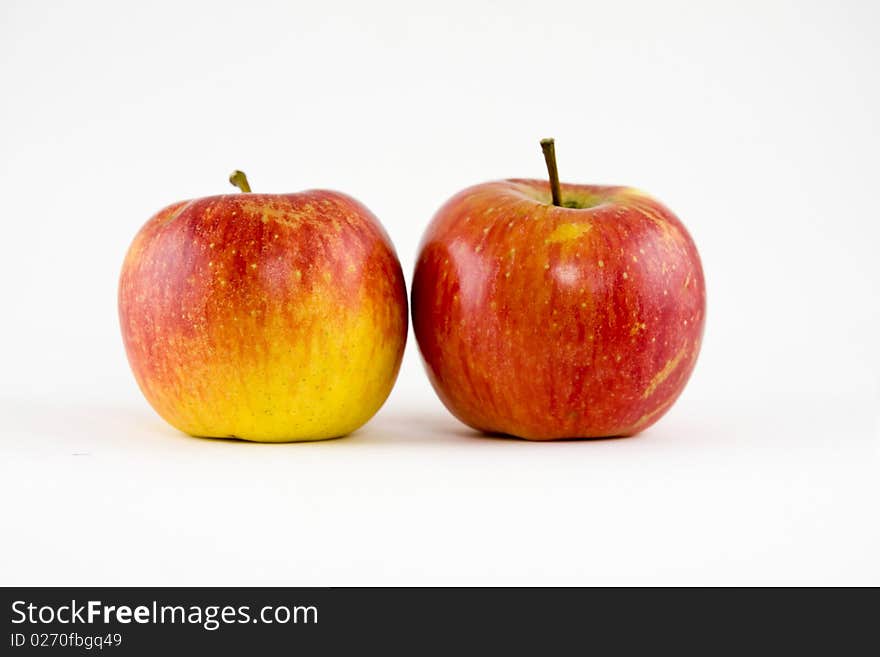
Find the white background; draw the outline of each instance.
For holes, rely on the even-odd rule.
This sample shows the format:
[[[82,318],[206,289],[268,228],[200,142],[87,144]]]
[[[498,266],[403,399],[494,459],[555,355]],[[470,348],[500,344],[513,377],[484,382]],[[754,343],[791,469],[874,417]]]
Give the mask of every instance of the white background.
[[[387,584],[880,584],[880,498],[878,252],[880,154],[880,5],[875,2],[359,2],[175,2],[8,2],[0,3],[0,183],[2,190],[0,421],[0,584],[303,585]],[[710,307],[703,351],[685,395],[659,424],[635,439],[537,444],[476,436],[448,415],[429,387],[411,335],[398,384],[378,416],[350,438],[315,444],[265,445],[191,439],[166,426],[144,402],[126,365],[116,315],[116,280],[127,244],[150,214],[172,201],[232,191],[225,178],[233,167],[247,170],[255,191],[281,193],[322,186],[347,191],[371,207],[392,235],[409,279],[420,235],[437,206],[459,189],[486,179],[545,175],[538,139],[555,135],[562,180],[634,185],[657,195],[683,219],[701,250]]]

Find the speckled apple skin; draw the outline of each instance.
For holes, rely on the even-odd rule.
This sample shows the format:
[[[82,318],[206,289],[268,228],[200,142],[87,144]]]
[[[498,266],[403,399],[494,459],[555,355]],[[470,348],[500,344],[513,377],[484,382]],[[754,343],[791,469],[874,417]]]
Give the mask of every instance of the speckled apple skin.
[[[125,258],[119,285],[119,315],[126,352],[136,380],[151,406],[174,427],[195,436],[234,437],[256,441],[312,440],[346,435],[366,422],[386,400],[397,375],[407,335],[407,298],[400,265],[391,243],[376,218],[360,203],[341,193],[320,190],[286,195],[242,194],[218,196],[173,204],[152,217],[136,236]]]
[[[552,206],[548,182],[534,180],[506,180],[469,187],[451,199],[435,215],[423,239],[417,261],[412,288],[413,327],[430,380],[443,403],[458,419],[479,430],[540,440],[634,435],[657,421],[680,395],[695,365],[703,334],[706,301],[703,271],[694,242],[680,221],[664,206],[634,188],[562,185],[562,202],[589,207],[577,209]]]

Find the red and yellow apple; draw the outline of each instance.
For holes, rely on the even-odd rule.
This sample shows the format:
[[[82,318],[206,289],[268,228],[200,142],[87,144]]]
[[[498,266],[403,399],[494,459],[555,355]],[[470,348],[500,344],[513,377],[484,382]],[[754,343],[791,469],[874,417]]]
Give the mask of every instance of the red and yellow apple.
[[[174,427],[196,436],[229,437],[268,442],[323,439],[345,435],[365,423],[385,401],[397,376],[407,334],[406,291],[400,265],[391,242],[376,218],[358,201],[338,192],[315,190],[294,194],[241,194],[217,196],[176,203],[156,213],[137,234],[124,260],[119,287],[119,313],[125,348],[138,385],[153,408]],[[242,175],[230,178],[249,193]]]
[[[670,407],[685,387],[699,352],[705,317],[705,287],[700,258],[688,231],[669,209],[633,188],[558,183],[552,151],[548,141],[551,181],[516,179],[481,184],[462,191],[447,202],[433,218],[421,243],[412,286],[413,329],[430,379],[443,404],[460,420],[478,430],[540,440],[632,435],[655,423]]]

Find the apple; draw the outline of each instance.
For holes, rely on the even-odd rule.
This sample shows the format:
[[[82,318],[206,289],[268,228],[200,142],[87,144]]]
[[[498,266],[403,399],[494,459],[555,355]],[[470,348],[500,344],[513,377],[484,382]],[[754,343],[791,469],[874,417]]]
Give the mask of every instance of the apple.
[[[204,198],[172,204],[151,217],[133,240],[122,267],[118,298],[122,335],[132,371],[147,400],[166,421],[187,434],[271,442],[323,439],[345,435],[364,424],[384,403],[397,376],[407,335],[407,298],[401,268],[389,237],[369,210],[351,197],[334,191],[312,190],[294,194],[252,194],[243,173],[235,172],[229,179],[245,193]]]
[[[633,435],[655,423],[680,395],[693,369],[702,339],[706,306],[703,270],[694,242],[676,215],[644,193],[629,187],[559,184],[552,139],[542,141],[551,181],[512,179],[476,185],[456,194],[436,213],[422,240],[412,283],[412,324],[429,378],[441,400],[456,417],[477,430],[539,440]]]

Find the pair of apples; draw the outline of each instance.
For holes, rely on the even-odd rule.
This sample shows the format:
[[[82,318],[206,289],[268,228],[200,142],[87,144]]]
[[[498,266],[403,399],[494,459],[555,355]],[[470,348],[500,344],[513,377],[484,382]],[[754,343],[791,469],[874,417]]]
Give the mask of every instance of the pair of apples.
[[[422,241],[412,284],[412,317],[415,334],[431,381],[441,400],[458,419],[478,430],[538,440],[633,435],[657,421],[678,397],[693,369],[701,341],[705,312],[704,278],[696,247],[681,222],[661,204],[633,188],[559,184],[552,140],[542,140],[550,181],[512,179],[472,186],[453,197],[436,213]],[[295,194],[253,194],[240,171],[229,179],[244,192],[175,203],[157,213],[137,234],[124,260],[119,289],[119,314],[126,351],[137,382],[150,404],[169,424],[191,435],[271,442],[324,439],[349,434],[370,419],[385,401],[397,376],[407,336],[407,296],[402,270],[389,237],[369,210],[351,197],[334,191],[313,190]]]

